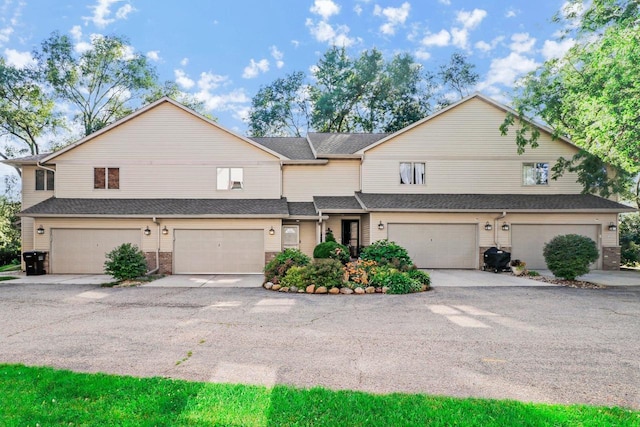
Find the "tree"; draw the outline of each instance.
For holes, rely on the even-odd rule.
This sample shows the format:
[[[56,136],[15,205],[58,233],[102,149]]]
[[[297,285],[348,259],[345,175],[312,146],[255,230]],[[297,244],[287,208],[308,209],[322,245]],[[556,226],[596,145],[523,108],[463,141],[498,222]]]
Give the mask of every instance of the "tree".
[[[153,87],[156,79],[155,69],[148,63],[146,57],[138,53],[133,53],[125,38],[117,36],[98,36],[93,38],[89,49],[77,55],[69,36],[54,33],[42,43],[41,51],[34,54],[43,70],[45,80],[52,86],[58,98],[71,104],[79,110],[78,119],[82,123],[84,136],[90,134],[131,112],[137,102],[141,100],[144,93]]]
[[[617,193],[631,197],[640,208],[640,184],[633,184],[633,178],[640,174],[640,69],[637,65],[640,61],[640,11],[636,0],[593,0],[585,10],[581,9],[583,1],[571,0],[563,12],[556,15],[555,20],[568,28],[565,38],[575,37],[575,45],[561,58],[546,61],[541,67],[524,78],[514,100],[515,115],[508,114],[501,128],[503,134],[516,125],[516,115],[519,119],[515,135],[519,153],[523,152],[527,146],[536,147],[539,134],[528,122],[528,118],[539,118],[554,129],[554,136],[568,138],[582,150],[570,159],[560,158],[553,169],[554,180],[568,171],[577,173],[585,192],[599,194],[604,197]]]
[[[468,62],[463,54],[456,52],[452,54],[448,63],[440,66],[437,75],[446,89],[453,92],[460,99],[469,95],[479,80],[479,74],[474,71],[475,65]],[[445,106],[451,103],[450,99],[445,95],[437,102],[441,106]]]
[[[39,82],[39,74],[33,69],[19,69],[6,64],[4,58],[0,58],[0,135],[6,139],[6,143],[0,151],[0,157],[6,159],[26,155],[35,155],[40,153],[42,143],[40,139],[45,134],[54,131],[64,123],[59,115],[54,112],[54,104],[53,100]]]
[[[162,85],[154,83],[148,91],[143,95],[143,104],[149,104],[156,101],[161,98],[166,96],[172,99],[203,116],[215,121],[217,119],[209,113],[207,112],[204,102],[197,99],[194,95],[181,91],[178,85],[173,81],[165,81]]]
[[[19,261],[21,243],[20,228],[18,224],[18,219],[17,215],[20,210],[20,203],[12,201],[3,196],[0,196],[0,265],[4,265],[9,264],[15,261]]]

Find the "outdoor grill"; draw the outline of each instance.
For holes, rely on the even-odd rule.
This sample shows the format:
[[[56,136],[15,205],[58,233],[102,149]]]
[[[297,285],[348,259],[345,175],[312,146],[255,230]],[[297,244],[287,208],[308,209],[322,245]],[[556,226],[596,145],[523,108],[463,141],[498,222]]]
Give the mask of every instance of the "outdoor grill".
[[[493,270],[496,274],[500,271],[510,271],[511,253],[501,250],[496,247],[492,247],[484,252],[484,261],[483,270]]]

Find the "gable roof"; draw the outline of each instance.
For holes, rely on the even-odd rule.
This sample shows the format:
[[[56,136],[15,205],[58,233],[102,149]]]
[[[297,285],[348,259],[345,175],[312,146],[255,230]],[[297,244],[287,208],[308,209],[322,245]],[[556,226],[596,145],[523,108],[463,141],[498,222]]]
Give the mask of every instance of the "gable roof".
[[[128,122],[162,104],[167,103],[187,113],[192,115],[208,124],[245,142],[280,159],[282,159],[286,157],[250,139],[235,133],[221,126],[214,121],[190,109],[170,98],[165,96],[152,103],[145,106],[118,120],[99,130],[58,151],[54,152],[42,159],[42,163],[48,162],[64,153],[74,149],[115,128]]]
[[[471,100],[476,99],[480,100],[506,113],[510,113],[518,117],[519,115],[517,111],[490,98],[478,92],[476,92],[430,115],[387,136],[361,149],[356,154],[362,155],[367,151],[419,126],[441,115],[442,115]],[[553,136],[554,131],[547,126],[529,120],[525,120],[531,125]],[[567,138],[559,135],[556,139],[561,141],[575,148],[579,148]]]
[[[349,155],[355,155],[357,152],[386,137],[391,134],[383,133],[318,133],[310,132],[307,136],[310,145],[317,157]]]
[[[590,194],[564,194],[542,195],[514,194],[388,194],[356,193],[357,198],[367,211],[412,211],[435,212],[480,212],[484,211],[535,212],[631,212],[636,210],[628,206]]]
[[[315,160],[315,157],[306,138],[298,137],[250,137],[250,139],[261,145],[290,159],[295,160]]]
[[[52,153],[42,153],[40,154],[27,156],[16,158],[5,159],[0,162],[12,165],[37,165],[43,159]]]

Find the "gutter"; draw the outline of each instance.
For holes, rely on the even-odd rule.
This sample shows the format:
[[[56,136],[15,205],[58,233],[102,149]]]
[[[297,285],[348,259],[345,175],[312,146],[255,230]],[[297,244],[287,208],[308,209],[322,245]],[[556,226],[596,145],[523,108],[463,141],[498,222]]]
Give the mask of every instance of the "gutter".
[[[157,221],[156,217],[152,217],[152,222],[156,224],[157,226],[157,236],[156,257],[156,267],[153,269],[146,272],[145,275],[148,275],[156,273],[159,271],[159,262],[160,242],[160,238],[161,232],[160,227],[160,223],[161,222]]]
[[[50,171],[55,174],[56,172],[56,170],[42,165],[40,162],[41,161],[36,161],[36,165],[37,167],[45,170]]]
[[[501,246],[498,240],[498,232],[499,220],[504,218],[505,216],[506,218],[507,212],[503,210],[502,214],[495,218],[494,219],[494,242],[495,246],[499,249],[501,249]]]

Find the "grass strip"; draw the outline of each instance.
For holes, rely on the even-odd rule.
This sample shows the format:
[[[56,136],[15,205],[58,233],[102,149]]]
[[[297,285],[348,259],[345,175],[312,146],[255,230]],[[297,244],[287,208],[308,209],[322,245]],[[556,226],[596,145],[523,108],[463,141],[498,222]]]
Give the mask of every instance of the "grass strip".
[[[503,426],[507,425],[530,426],[636,426],[640,424],[640,412],[626,409],[580,405],[549,405],[500,400],[451,398],[399,393],[383,395],[349,391],[333,391],[320,388],[301,389],[285,386],[268,387],[192,382],[162,378],[140,378],[100,374],[83,374],[43,367],[0,364],[0,424],[4,426],[68,426],[72,425],[95,426],[111,425],[118,426],[414,426]]]

